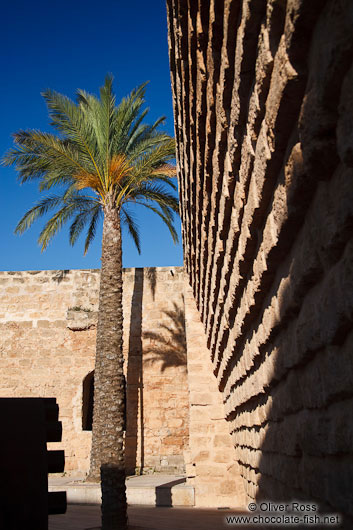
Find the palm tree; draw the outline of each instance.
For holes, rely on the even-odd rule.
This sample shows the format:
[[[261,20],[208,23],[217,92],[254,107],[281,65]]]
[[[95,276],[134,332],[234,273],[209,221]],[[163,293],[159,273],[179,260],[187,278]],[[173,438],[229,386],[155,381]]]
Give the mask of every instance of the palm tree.
[[[102,529],[127,528],[123,439],[124,419],[124,379],[123,364],[122,259],[121,226],[125,224],[140,253],[139,228],[130,209],[134,204],[144,206],[159,216],[167,226],[175,243],[178,239],[174,226],[174,213],[178,213],[178,201],[173,192],[175,169],[169,162],[175,157],[175,144],[173,138],[157,129],[165,118],[160,118],[152,125],[146,125],[143,121],[149,109],[142,110],[146,84],[141,85],[117,105],[112,89],[112,77],[108,76],[98,98],[81,90],[77,91],[77,103],[51,89],[43,93],[53,126],[59,134],[49,134],[34,130],[14,133],[15,146],[7,152],[3,159],[3,164],[16,166],[21,183],[37,179],[40,191],[50,193],[27,212],[17,225],[16,232],[21,234],[31,226],[34,221],[50,212],[54,212],[40,233],[38,241],[43,251],[66,221],[71,221],[69,232],[70,244],[74,244],[86,226],[85,254],[95,235],[99,218],[103,216],[103,230],[98,322],[97,328],[94,405],[91,460],[88,480],[102,481]],[[50,194],[53,187],[59,192]]]

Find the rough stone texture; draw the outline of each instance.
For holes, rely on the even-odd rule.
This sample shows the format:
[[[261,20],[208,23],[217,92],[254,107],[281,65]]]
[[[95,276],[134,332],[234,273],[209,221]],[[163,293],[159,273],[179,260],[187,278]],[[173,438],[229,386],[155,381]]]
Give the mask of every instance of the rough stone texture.
[[[240,476],[239,466],[235,459],[235,453],[225,416],[222,400],[214,377],[202,325],[191,290],[186,281],[185,286],[185,303],[187,350],[187,361],[189,388],[189,444],[184,454],[188,481],[195,488],[195,505],[201,507],[231,507],[242,506],[245,501],[245,492],[243,483]]]
[[[65,449],[66,471],[87,472],[89,465],[89,454],[91,442],[91,432],[82,430],[82,404],[83,380],[94,368],[95,342],[99,281],[99,270],[0,272],[1,313],[0,318],[0,347],[1,365],[0,396],[29,396],[57,397],[63,429],[62,444],[52,444],[52,448]],[[183,450],[188,440],[188,400],[183,292],[183,268],[125,269],[124,274],[124,351],[126,362],[127,400],[128,405],[126,445],[127,467],[130,472],[142,467],[145,471],[182,472],[184,468]]]
[[[215,0],[207,1],[167,0],[171,75],[172,81],[185,265],[202,322],[219,390],[223,393],[225,413],[248,499],[265,497],[274,500],[300,498],[315,501],[328,511],[344,513],[349,528],[353,527],[352,468],[352,421],[348,421],[353,402],[352,340],[353,300],[353,106],[353,13],[351,0]]]

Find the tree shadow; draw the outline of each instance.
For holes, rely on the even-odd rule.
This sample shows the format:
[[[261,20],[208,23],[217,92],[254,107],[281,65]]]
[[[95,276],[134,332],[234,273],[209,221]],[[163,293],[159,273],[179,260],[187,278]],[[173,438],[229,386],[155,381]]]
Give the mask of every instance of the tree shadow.
[[[146,359],[147,362],[154,363],[162,361],[161,370],[162,372],[171,367],[186,366],[187,352],[185,328],[185,313],[184,308],[173,302],[173,310],[163,311],[164,315],[169,318],[170,324],[161,323],[159,327],[163,330],[161,333],[151,332],[148,331],[143,333],[143,339],[149,339],[150,342],[148,347],[145,347],[145,352],[150,355]]]
[[[186,366],[186,345],[184,308],[173,302],[173,310],[167,310],[162,313],[166,316],[166,323],[162,322],[160,325],[161,333],[149,331],[142,333],[142,309],[144,282],[144,269],[136,267],[135,272],[131,309],[128,352],[126,386],[126,405],[127,413],[125,443],[125,465],[127,474],[142,474],[144,469],[144,426],[143,381],[143,360],[148,363],[162,361],[161,372],[170,367]],[[153,298],[154,299],[156,287],[156,269],[152,267],[147,270],[147,278],[149,282]]]
[[[135,274],[133,292],[131,302],[131,311],[129,337],[126,385],[126,423],[125,446],[125,465],[127,474],[135,474],[137,469],[141,475],[144,467],[144,453],[143,404],[143,384],[142,349],[142,307],[144,280],[144,269],[140,268],[135,268]],[[140,462],[137,461],[138,438],[139,424],[140,422]]]
[[[149,283],[152,294],[153,301],[154,299],[155,301],[156,282],[157,276],[156,271],[156,267],[149,267],[145,269],[147,278]]]
[[[70,270],[58,270],[54,276],[53,275],[53,280],[60,284],[66,277],[70,272]]]

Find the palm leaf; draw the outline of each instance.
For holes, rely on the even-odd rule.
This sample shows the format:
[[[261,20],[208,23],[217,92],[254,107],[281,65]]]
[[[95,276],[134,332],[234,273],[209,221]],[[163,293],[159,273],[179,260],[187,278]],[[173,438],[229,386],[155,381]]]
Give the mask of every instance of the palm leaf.
[[[178,243],[179,238],[175,228],[172,221],[169,216],[166,215],[153,206],[142,202],[136,201],[136,204],[138,204],[150,210],[160,217],[162,220],[166,225],[171,235],[172,239],[174,243]]]
[[[21,219],[17,225],[15,229],[15,233],[20,234],[24,233],[28,229],[29,229],[36,220],[46,214],[51,210],[54,209],[62,203],[62,196],[52,196],[44,198],[40,201],[28,211],[26,213]]]
[[[92,210],[90,223],[87,232],[84,249],[84,254],[85,256],[91,244],[95,237],[98,221],[102,213],[101,207],[98,205]]]
[[[139,254],[141,254],[141,248],[139,230],[137,225],[132,215],[127,212],[126,208],[122,208],[122,217],[123,223],[127,226],[129,234],[130,234],[134,242]]]

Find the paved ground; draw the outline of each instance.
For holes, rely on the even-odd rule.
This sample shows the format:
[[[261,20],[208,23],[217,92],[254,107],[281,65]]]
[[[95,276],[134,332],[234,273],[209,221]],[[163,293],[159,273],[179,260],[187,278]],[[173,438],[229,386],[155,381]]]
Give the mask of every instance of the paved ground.
[[[161,474],[157,474],[146,475],[128,476],[126,480],[127,487],[149,487],[147,486],[156,487],[171,483],[182,483],[186,481],[185,475]],[[58,476],[54,475],[49,477],[49,485],[54,486],[62,486],[74,484],[81,485],[95,485],[92,483],[84,483],[84,475],[72,475]]]
[[[174,508],[158,508],[150,506],[130,506],[128,511],[131,530],[221,530],[239,528],[239,526],[229,525],[225,524],[225,516],[236,513],[233,511],[196,508],[172,507]],[[86,505],[69,505],[66,515],[55,515],[49,517],[49,530],[98,530],[100,527],[100,506]],[[255,527],[259,530],[261,527]]]
[[[175,506],[194,506],[194,488],[186,483],[186,477],[182,475],[171,475],[153,474],[127,477],[126,482],[126,487],[127,501],[129,505]],[[101,500],[101,489],[99,483],[86,483],[83,476],[68,476],[53,476],[49,477],[49,491],[66,491],[68,504],[100,504]]]

